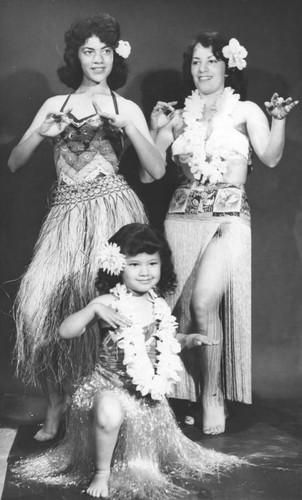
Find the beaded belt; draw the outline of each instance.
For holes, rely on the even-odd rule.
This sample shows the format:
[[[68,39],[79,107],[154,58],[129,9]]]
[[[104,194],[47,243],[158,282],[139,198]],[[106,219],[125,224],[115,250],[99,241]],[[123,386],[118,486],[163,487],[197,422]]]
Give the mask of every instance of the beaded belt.
[[[193,184],[181,185],[175,192],[169,208],[169,214],[188,214],[220,216],[229,215],[238,216],[242,213],[249,214],[249,207],[244,187],[240,185],[222,184],[208,186]]]
[[[124,178],[120,175],[110,175],[106,176],[100,176],[92,180],[76,184],[70,184],[60,183],[53,192],[52,199],[52,205],[72,205],[91,200],[99,197],[103,197],[115,192],[119,192],[123,190],[129,190],[130,188]]]

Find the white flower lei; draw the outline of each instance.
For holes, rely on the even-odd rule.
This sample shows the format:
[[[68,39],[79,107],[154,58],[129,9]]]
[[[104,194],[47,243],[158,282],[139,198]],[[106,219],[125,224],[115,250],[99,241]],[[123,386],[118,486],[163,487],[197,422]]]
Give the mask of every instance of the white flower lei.
[[[176,318],[172,315],[169,307],[163,299],[158,297],[154,292],[152,298],[153,304],[154,316],[157,326],[156,330],[147,342],[145,340],[144,327],[139,324],[135,324],[129,327],[120,328],[116,331],[110,331],[112,337],[117,343],[118,347],[124,351],[124,357],[123,364],[126,365],[126,371],[137,390],[145,397],[148,393],[153,400],[160,400],[171,392],[172,385],[179,380],[178,372],[183,369],[178,354],[181,350],[179,342],[175,338],[175,331],[177,327]],[[125,285],[119,284],[110,291],[118,300],[117,308],[120,313],[127,315],[129,300],[133,300],[133,295],[127,291]],[[156,359],[154,368],[148,355],[146,347],[156,338]]]
[[[183,118],[185,125],[184,131],[174,142],[172,148],[173,156],[180,155],[186,155],[180,159],[188,164],[195,179],[199,181],[203,184],[209,183],[214,184],[222,182],[223,176],[226,172],[227,165],[226,161],[230,152],[228,148],[223,144],[219,144],[219,141],[211,141],[207,136],[207,124],[202,121],[205,104],[197,89],[191,95],[186,98],[183,113]],[[229,117],[240,97],[230,87],[226,87],[216,103],[216,111],[212,121],[213,129],[225,128],[229,121]]]

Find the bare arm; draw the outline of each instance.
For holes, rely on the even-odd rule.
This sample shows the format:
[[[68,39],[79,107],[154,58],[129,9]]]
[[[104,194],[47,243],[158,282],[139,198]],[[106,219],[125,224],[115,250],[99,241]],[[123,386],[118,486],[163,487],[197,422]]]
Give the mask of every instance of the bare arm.
[[[47,137],[53,137],[59,134],[66,127],[69,122],[67,115],[69,110],[62,113],[58,111],[62,102],[62,96],[58,96],[49,99],[44,103],[37,113],[32,123],[19,142],[12,151],[8,161],[8,167],[13,173],[24,165],[25,165],[41,142]]]
[[[90,324],[101,319],[106,326],[110,326],[114,328],[121,326],[130,326],[132,322],[112,308],[112,295],[105,295],[92,300],[85,308],[84,308],[66,318],[60,326],[59,331],[60,336],[65,339],[69,339],[81,336],[85,331],[86,327]]]
[[[178,103],[176,101],[168,102],[158,101],[153,110],[151,114],[150,121],[150,131],[155,143],[163,158],[166,159],[166,154],[167,150],[170,145],[174,140],[173,129],[175,120],[178,116],[176,111],[175,113],[174,105]]]
[[[151,136],[144,116],[141,110],[134,102],[124,99],[120,99],[119,101],[120,115],[115,115],[103,112],[98,107],[97,101],[94,104],[96,109],[102,117],[107,118],[115,127],[123,128],[134,147],[140,161],[140,177],[143,182],[149,182],[155,179],[160,179],[165,174],[165,161],[157,149]]]

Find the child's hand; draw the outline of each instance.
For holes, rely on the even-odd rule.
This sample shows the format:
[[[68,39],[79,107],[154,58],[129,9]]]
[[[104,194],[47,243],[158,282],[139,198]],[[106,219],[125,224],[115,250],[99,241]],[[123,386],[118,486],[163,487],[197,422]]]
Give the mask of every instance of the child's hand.
[[[96,316],[104,321],[105,323],[114,328],[131,326],[132,322],[126,317],[116,311],[111,307],[104,304],[97,302],[95,302],[89,306],[92,307]]]
[[[218,345],[220,340],[216,340],[210,341],[206,335],[198,334],[188,334],[187,337],[186,346],[188,349],[200,346],[204,344],[205,345]]]

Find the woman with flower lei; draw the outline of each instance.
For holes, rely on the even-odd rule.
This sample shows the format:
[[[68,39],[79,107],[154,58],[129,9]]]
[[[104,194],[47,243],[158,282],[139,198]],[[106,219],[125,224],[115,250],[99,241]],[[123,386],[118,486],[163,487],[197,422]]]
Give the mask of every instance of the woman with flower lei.
[[[142,112],[135,103],[122,97],[113,91],[125,84],[128,72],[126,62],[131,50],[129,43],[120,39],[120,26],[109,14],[98,13],[73,24],[65,35],[66,46],[64,56],[65,65],[58,72],[61,81],[74,90],[67,95],[60,95],[49,98],[41,107],[29,128],[11,154],[8,164],[13,173],[26,164],[35,150],[45,138],[52,140],[58,180],[50,212],[42,228],[32,261],[22,280],[16,303],[17,344],[16,351],[18,373],[25,382],[35,384],[40,380],[49,400],[46,420],[34,439],[42,441],[54,438],[57,432],[60,417],[64,408],[64,399],[60,392],[63,381],[87,373],[94,366],[96,331],[94,339],[65,344],[59,340],[58,328],[64,314],[73,313],[81,300],[90,300],[93,296],[92,278],[95,272],[90,263],[95,261],[95,254],[101,243],[105,241],[121,227],[129,222],[146,222],[146,216],[140,200],[118,172],[125,136],[131,141],[140,159],[142,179],[159,178],[164,174],[164,161],[155,147]],[[72,276],[76,277],[72,286],[70,282]]]
[[[94,497],[123,499],[139,498],[143,500],[168,499],[175,493],[185,493],[172,482],[177,478],[202,478],[206,474],[214,474],[241,464],[239,459],[206,449],[186,438],[178,427],[166,398],[171,392],[172,385],[178,381],[182,366],[178,354],[182,347],[186,349],[206,343],[209,347],[211,343],[203,334],[177,335],[175,318],[162,295],[171,292],[176,284],[169,246],[161,233],[144,224],[129,224],[120,229],[100,251],[98,258],[99,271],[97,280],[98,296],[77,312],[66,318],[60,327],[60,334],[66,341],[83,335],[86,330],[88,334],[93,322],[99,322],[102,337],[99,361],[93,373],[81,381],[72,398],[69,423],[65,437],[59,445],[37,457],[25,459],[15,466],[15,471],[22,481],[33,480],[51,484],[90,483],[86,493]]]
[[[167,147],[172,144],[172,156],[179,169],[179,185],[174,194],[165,223],[166,235],[173,252],[178,280],[178,287],[170,303],[179,322],[181,330],[185,332],[197,331],[219,341],[219,346],[201,347],[198,357],[190,354],[185,361],[191,374],[195,374],[195,383],[188,373],[174,395],[178,397],[195,401],[198,397],[202,404],[203,430],[205,434],[217,434],[225,431],[225,400],[230,399],[247,403],[251,403],[251,304],[250,211],[244,188],[250,165],[250,153],[252,148],[264,164],[272,168],[278,164],[283,153],[286,116],[299,103],[290,98],[284,99],[275,93],[270,102],[265,103],[266,109],[271,118],[271,128],[263,111],[254,103],[239,99],[244,87],[242,71],[246,65],[247,50],[234,38],[228,41],[219,34],[206,32],[199,34],[184,54],[183,71],[187,97],[182,110],[175,110],[172,103],[158,102],[153,111],[151,119],[151,130],[156,143],[165,158]],[[202,383],[199,376],[201,366]]]

